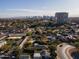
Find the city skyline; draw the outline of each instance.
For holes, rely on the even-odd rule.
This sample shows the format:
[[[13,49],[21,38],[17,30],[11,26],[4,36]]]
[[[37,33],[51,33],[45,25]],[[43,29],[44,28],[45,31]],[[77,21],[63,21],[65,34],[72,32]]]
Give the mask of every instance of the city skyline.
[[[79,15],[79,8],[78,7],[79,3],[78,5],[79,0],[59,0],[61,1],[55,0],[0,0],[0,17],[11,17],[26,16],[44,16],[42,15],[54,16],[55,14],[55,12],[68,12],[70,17],[78,17]]]

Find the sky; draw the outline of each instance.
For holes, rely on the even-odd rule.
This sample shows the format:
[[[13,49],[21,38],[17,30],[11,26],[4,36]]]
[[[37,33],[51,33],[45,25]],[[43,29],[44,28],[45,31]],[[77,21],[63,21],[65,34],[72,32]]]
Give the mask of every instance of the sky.
[[[26,16],[41,16],[45,15],[48,16],[46,15],[50,16],[54,16],[56,12],[68,12],[69,13],[69,17],[79,17],[79,7],[78,9],[79,4],[79,0],[0,0],[0,17],[3,17],[1,18],[6,17],[11,17]]]

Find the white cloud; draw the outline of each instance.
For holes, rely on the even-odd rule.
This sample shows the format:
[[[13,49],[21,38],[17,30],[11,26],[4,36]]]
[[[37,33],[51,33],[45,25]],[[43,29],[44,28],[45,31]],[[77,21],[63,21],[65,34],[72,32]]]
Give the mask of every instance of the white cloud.
[[[79,8],[73,8],[75,9],[71,9],[69,12],[69,16],[79,17]]]
[[[0,17],[7,17],[20,16],[37,16],[50,15],[55,15],[53,14],[55,13],[50,10],[38,10],[26,9],[7,9],[5,12],[1,13],[0,12]]]
[[[1,10],[0,13],[0,17],[13,17],[17,16],[15,17],[22,16],[41,16],[45,15],[54,16],[55,14],[55,12],[69,12],[69,16],[79,16],[79,8],[75,8],[77,9],[64,10],[59,10],[61,11],[57,10],[52,10],[54,9],[50,10],[48,10],[42,9],[44,10],[39,10],[27,9],[6,9],[6,10],[2,12]]]
[[[26,12],[43,12],[41,10],[37,10],[27,9],[6,9],[9,11],[15,11]]]

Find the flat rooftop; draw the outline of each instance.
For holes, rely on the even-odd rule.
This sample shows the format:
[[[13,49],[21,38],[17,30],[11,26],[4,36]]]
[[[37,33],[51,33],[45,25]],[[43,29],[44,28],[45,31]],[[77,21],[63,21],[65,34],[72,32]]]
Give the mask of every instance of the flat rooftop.
[[[24,34],[9,34],[9,37],[6,39],[20,39],[24,36],[26,35]]]
[[[17,34],[19,33],[15,34],[9,34],[10,37],[19,37],[17,36],[21,37],[27,35],[24,33]]]
[[[21,39],[23,37],[9,37],[6,39]]]

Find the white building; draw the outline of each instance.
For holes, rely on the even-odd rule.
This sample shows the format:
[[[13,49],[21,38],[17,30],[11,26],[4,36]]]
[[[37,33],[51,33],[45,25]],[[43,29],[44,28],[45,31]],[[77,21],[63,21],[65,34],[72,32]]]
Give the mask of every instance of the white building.
[[[30,55],[24,54],[23,54],[19,56],[19,59],[31,59]]]
[[[6,44],[8,42],[4,41],[0,41],[0,48]]]
[[[34,53],[33,59],[42,59],[41,55],[39,54],[41,53]]]

